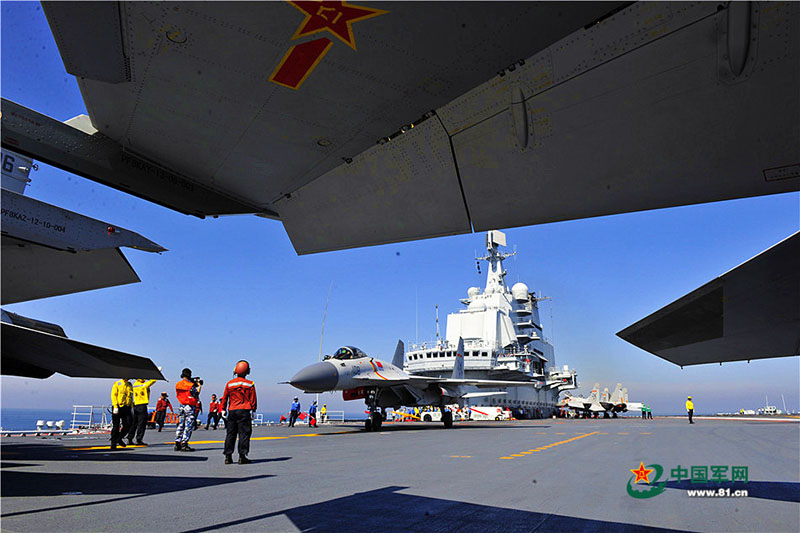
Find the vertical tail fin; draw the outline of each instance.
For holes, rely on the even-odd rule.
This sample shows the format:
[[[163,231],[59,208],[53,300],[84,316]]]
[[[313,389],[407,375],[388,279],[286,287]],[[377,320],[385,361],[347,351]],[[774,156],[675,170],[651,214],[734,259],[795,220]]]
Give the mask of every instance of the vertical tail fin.
[[[599,400],[599,382],[595,383],[593,388],[589,397],[590,402],[598,402]]]
[[[624,403],[624,398],[623,391],[621,383],[617,383],[614,391],[611,398],[611,402],[616,405]]]
[[[392,360],[392,364],[397,367],[403,370],[404,362],[404,344],[402,340],[398,340],[397,346]]]
[[[605,387],[602,396],[602,401],[607,402],[609,401],[609,392],[607,387]]]
[[[459,337],[459,340],[455,356],[454,366],[453,368],[452,379],[464,379],[464,345],[463,338]]]

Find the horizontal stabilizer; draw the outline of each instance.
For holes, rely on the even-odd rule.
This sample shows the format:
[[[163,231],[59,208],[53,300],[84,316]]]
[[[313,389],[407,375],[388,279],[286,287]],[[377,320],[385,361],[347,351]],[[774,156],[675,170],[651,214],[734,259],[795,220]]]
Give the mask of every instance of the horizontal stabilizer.
[[[640,348],[680,366],[798,355],[800,344],[800,231],[728,272],[621,331],[616,335]]]
[[[2,328],[2,374],[26,377],[45,378],[57,372],[70,377],[117,378],[137,378],[165,380],[164,376],[150,359],[76,341],[63,336],[13,324],[5,321],[12,313],[4,313]]]

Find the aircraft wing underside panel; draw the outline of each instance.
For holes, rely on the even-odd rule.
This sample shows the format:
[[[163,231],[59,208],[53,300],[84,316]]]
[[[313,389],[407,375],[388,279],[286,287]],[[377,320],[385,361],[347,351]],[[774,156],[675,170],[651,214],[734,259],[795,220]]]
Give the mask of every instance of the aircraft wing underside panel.
[[[681,366],[697,364],[800,355],[800,232],[795,234],[725,274],[617,333],[623,339],[649,352]]]
[[[633,21],[635,11],[647,12],[653,4],[640,3],[609,20],[606,34],[580,33],[560,50],[557,44],[508,75],[508,105],[489,118],[454,134],[453,143],[473,226],[477,231],[799,190],[800,182],[800,34],[797,30],[798,6],[753,6],[750,51],[740,75],[733,75],[725,57],[728,52],[727,18],[736,14],[733,10],[718,11],[713,3],[682,11],[669,3],[659,4],[671,12],[672,20],[638,31],[616,43],[606,41],[610,34]],[[591,54],[606,49],[617,58],[558,83],[577,59]],[[775,19],[774,9],[795,11],[782,22]],[[536,80],[555,80],[553,87],[540,91]],[[785,31],[788,40],[771,35],[778,26]],[[660,37],[639,45],[647,32]],[[587,39],[602,39],[590,46]]]
[[[120,285],[139,282],[139,278],[120,250],[116,248],[107,248],[73,253],[54,249],[2,235],[2,304],[8,304]]]
[[[453,167],[472,228],[478,231],[800,190],[800,30],[800,5],[748,5],[751,11],[743,15],[740,8],[719,11],[715,4],[636,3],[591,30],[580,30],[435,111],[434,121],[444,127],[452,145]],[[428,166],[424,158],[402,169],[396,162],[409,156],[394,143],[424,144],[427,132],[414,128],[353,158],[352,165],[370,164],[370,173],[346,181],[344,164],[275,203],[298,253],[304,253],[460,232],[454,223],[461,206],[447,190],[456,180],[443,181],[437,166],[426,177],[418,174]],[[747,42],[740,66],[727,59],[738,38]],[[737,18],[753,20],[747,36],[735,33]],[[344,196],[356,210],[353,217],[338,217]],[[443,187],[441,195],[431,195],[431,184]],[[430,212],[432,203],[441,206],[436,220]],[[327,222],[324,232],[318,230],[321,219]],[[779,27],[786,38],[776,36]]]
[[[165,379],[154,363],[150,359],[84,343],[63,337],[3,322],[2,327],[2,374],[26,377],[45,378],[57,372],[71,377],[122,378]]]

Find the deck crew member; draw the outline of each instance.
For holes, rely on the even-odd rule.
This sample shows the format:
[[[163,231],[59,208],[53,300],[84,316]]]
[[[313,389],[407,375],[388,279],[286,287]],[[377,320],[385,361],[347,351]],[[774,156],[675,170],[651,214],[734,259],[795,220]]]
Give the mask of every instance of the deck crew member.
[[[131,408],[133,401],[133,392],[132,387],[127,378],[122,378],[114,383],[111,393],[112,409],[112,428],[110,437],[111,439],[111,450],[116,449],[117,445],[125,447],[123,440],[129,431],[132,422],[131,417]]]
[[[317,407],[317,402],[313,401],[311,406],[310,406],[308,414],[309,418],[309,427],[317,427],[316,419]]]
[[[212,421],[214,422],[213,429],[216,430],[219,422],[219,403],[215,394],[211,394],[211,400],[209,406],[209,410],[207,418],[207,423],[204,429],[208,430],[210,425]]]
[[[293,427],[299,415],[301,409],[301,405],[298,399],[298,397],[294,397],[293,402],[291,405],[290,416],[288,427]]]
[[[158,427],[158,432],[162,431],[165,421],[167,408],[169,408],[170,412],[175,413],[168,398],[168,392],[162,392],[161,396],[157,402],[155,410],[155,422]]]
[[[688,414],[689,423],[694,424],[693,420],[692,420],[694,408],[691,395],[690,397],[689,395],[688,398],[685,405],[686,405],[686,409]]]
[[[194,427],[196,412],[201,385],[199,380],[192,379],[192,371],[188,368],[183,368],[181,375],[181,380],[176,383],[176,395],[177,399],[180,404],[179,413],[179,421],[176,429],[175,444],[175,451],[195,451],[189,445],[189,441]]]
[[[238,442],[239,464],[248,464],[252,462],[247,458],[252,431],[251,415],[257,408],[257,402],[255,386],[254,382],[245,378],[250,372],[249,362],[241,360],[236,363],[234,371],[235,377],[226,384],[224,392],[220,401],[223,410],[227,410],[226,435],[224,448],[225,464],[233,463],[232,456],[235,442],[238,434]]]
[[[327,409],[326,404],[323,404],[323,405],[320,410],[321,423],[327,423]]]
[[[132,387],[133,393],[133,421],[127,436],[129,445],[134,445],[134,434],[136,439],[136,444],[146,446],[143,441],[148,415],[148,409],[150,388],[157,380],[150,380],[146,381],[140,378],[135,381]]]

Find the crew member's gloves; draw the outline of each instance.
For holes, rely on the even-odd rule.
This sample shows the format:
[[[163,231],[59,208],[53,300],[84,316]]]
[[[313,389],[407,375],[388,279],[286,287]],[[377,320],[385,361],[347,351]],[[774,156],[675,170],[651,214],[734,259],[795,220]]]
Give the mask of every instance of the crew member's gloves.
[[[113,414],[118,414],[119,410],[118,407],[114,407],[112,411]]]

